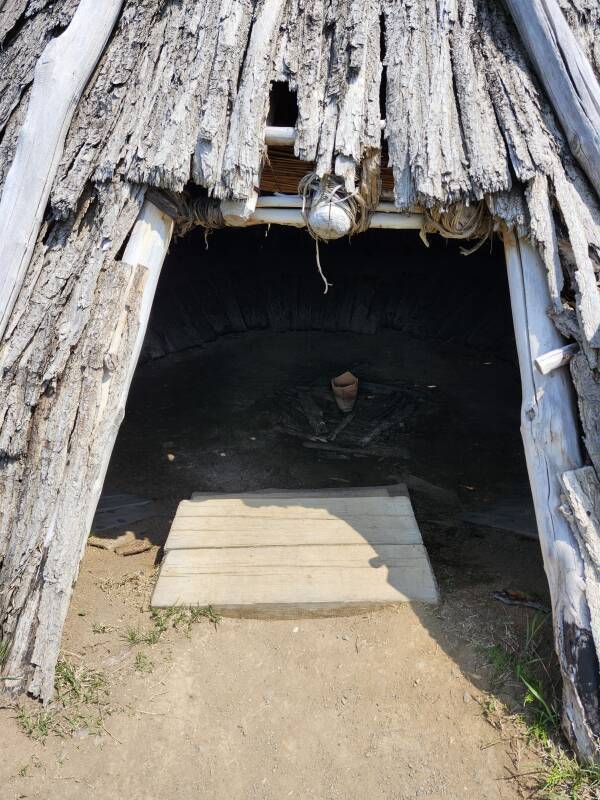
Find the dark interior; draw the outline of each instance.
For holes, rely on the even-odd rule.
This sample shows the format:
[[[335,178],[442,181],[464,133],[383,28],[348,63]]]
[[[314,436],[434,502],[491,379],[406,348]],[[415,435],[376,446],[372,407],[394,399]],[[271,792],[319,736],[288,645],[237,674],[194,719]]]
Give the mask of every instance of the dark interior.
[[[200,229],[173,245],[163,271],[142,356],[104,490],[154,498],[159,515],[145,532],[159,545],[165,539],[177,503],[197,491],[233,492],[272,488],[309,488],[363,486],[408,481],[420,524],[469,526],[468,514],[487,514],[519,533],[534,532],[519,426],[520,387],[501,242],[487,242],[473,255],[463,256],[458,243],[430,235],[427,248],[416,232],[374,231],[320,246],[321,267],[332,285],[326,295],[316,264],[316,244],[304,230],[260,227],[204,234]],[[335,405],[329,387],[330,378],[348,369],[359,377],[359,395],[353,418],[338,429],[344,418]],[[430,485],[453,492],[458,504],[450,512]]]

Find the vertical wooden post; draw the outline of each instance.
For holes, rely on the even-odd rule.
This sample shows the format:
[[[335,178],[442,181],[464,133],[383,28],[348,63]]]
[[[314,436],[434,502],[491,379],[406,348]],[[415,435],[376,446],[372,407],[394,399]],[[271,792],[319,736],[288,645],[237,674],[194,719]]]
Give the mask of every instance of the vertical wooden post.
[[[504,238],[512,310],[522,385],[521,429],[544,563],[551,595],[556,648],[563,679],[563,729],[581,758],[597,758],[595,721],[598,696],[598,664],[592,636],[582,557],[568,521],[561,512],[561,475],[583,464],[577,421],[574,393],[568,369],[560,368],[545,375],[534,367],[535,359],[566,344],[548,315],[551,304],[545,267],[540,256],[531,244],[507,232]]]
[[[101,464],[96,481],[91,490],[87,519],[86,531],[90,530],[120,425],[125,412],[125,407],[131,383],[140,355],[162,267],[169,248],[174,228],[174,220],[149,201],[145,201],[130,235],[122,260],[128,266],[145,268],[138,312],[138,327],[135,341],[120,390],[120,398],[115,416],[116,423],[112,428],[110,438],[97,444],[104,449]],[[124,313],[111,339],[115,349],[119,347],[123,328],[128,322]],[[130,285],[134,281],[133,273]],[[111,347],[107,356],[109,360]]]

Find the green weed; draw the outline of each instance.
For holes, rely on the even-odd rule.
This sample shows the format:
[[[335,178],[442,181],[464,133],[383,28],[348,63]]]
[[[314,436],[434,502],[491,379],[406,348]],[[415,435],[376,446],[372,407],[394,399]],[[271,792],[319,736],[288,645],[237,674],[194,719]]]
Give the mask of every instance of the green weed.
[[[54,714],[49,711],[37,711],[31,712],[21,706],[18,711],[17,718],[23,730],[27,736],[36,740],[40,740],[46,738],[55,727],[55,723]]]
[[[600,765],[592,764],[581,764],[574,758],[561,751],[550,756],[550,765],[544,776],[544,782],[541,790],[543,797],[552,798],[569,798],[569,800],[586,800],[587,798],[598,797],[597,791],[600,787]]]
[[[109,631],[109,627],[103,624],[98,623],[94,623],[92,627],[92,632],[95,634],[104,634],[108,632]]]
[[[220,617],[216,614],[211,606],[199,607],[187,608],[173,607],[165,609],[152,609],[151,614],[153,620],[156,628],[163,632],[170,627],[177,629],[183,628],[190,629],[192,625],[206,619],[216,626],[220,621]]]
[[[495,644],[485,650],[489,662],[494,670],[496,680],[504,684],[510,682],[521,688],[522,715],[512,715],[491,695],[481,702],[483,716],[496,728],[513,731],[512,736],[526,740],[540,761],[539,770],[526,772],[516,778],[525,782],[533,779],[535,786],[527,785],[528,796],[544,798],[548,800],[597,800],[600,796],[600,765],[581,764],[564,750],[560,732],[560,717],[557,684],[540,652],[550,619],[549,615],[537,613],[528,620],[524,638],[520,641],[510,634],[501,645]]]
[[[554,686],[543,659],[539,655],[540,641],[549,618],[546,614],[537,613],[528,620],[524,640],[520,642],[509,641],[503,645],[494,644],[486,650],[490,664],[495,670],[496,681],[503,684],[514,678],[523,689],[522,702],[526,712],[525,720],[530,736],[543,743],[556,733],[559,727],[558,701],[555,695]]]
[[[76,666],[66,659],[60,659],[57,664],[55,676],[55,686],[57,699],[64,707],[75,703],[96,704],[103,701],[108,692],[106,678],[103,672],[87,668],[83,665]]]
[[[138,652],[136,655],[134,665],[135,670],[141,673],[151,673],[154,668],[154,664],[151,660],[146,654],[142,652]]]
[[[143,643],[144,639],[144,634],[140,630],[136,628],[131,627],[126,629],[122,637],[129,645],[134,646]]]
[[[103,725],[103,718],[111,712],[108,703],[109,692],[106,678],[103,672],[88,668],[84,664],[76,665],[63,658],[58,661],[55,674],[55,698],[47,708],[41,710],[36,706],[24,704],[18,708],[17,719],[26,735],[36,740],[43,740],[50,734],[61,736],[71,735],[77,730],[84,728],[99,731]]]

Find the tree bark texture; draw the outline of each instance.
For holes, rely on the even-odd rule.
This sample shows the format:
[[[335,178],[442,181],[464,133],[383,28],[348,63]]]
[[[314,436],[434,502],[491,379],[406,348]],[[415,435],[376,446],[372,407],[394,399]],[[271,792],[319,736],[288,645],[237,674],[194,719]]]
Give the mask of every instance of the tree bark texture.
[[[0,204],[0,339],[3,333],[30,260],[51,188],[63,151],[64,142],[76,106],[94,67],[101,56],[120,11],[122,0],[82,0],[67,30],[46,46],[35,68],[35,78],[26,116],[20,131],[14,156],[4,184]]]

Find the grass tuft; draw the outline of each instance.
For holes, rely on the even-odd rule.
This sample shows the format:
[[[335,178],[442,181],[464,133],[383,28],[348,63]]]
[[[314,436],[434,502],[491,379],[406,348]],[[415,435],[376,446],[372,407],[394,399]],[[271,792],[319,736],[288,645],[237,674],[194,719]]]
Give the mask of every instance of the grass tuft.
[[[60,659],[57,664],[55,676],[55,685],[57,700],[65,707],[76,703],[97,704],[104,700],[108,693],[106,677],[103,672],[87,668],[83,665],[77,667],[65,659]]]
[[[125,631],[122,637],[129,645],[134,646],[143,643],[144,639],[144,635],[138,628],[129,627]]]
[[[524,640],[520,642],[509,638],[503,645],[494,644],[485,649],[490,665],[494,668],[496,684],[505,685],[515,678],[522,691],[522,701],[525,713],[524,719],[531,737],[543,743],[548,741],[558,733],[560,720],[558,709],[559,702],[555,684],[539,651],[549,617],[543,613],[537,613],[528,620]]]
[[[138,652],[136,655],[134,665],[135,670],[141,673],[149,673],[153,672],[154,668],[154,664],[150,658],[146,654],[142,652]]]
[[[195,624],[206,619],[216,627],[220,621],[220,617],[216,614],[211,606],[205,607],[197,607],[187,608],[173,607],[165,609],[151,609],[151,615],[156,628],[162,632],[166,631],[170,627],[177,629],[185,628],[188,631]]]
[[[58,661],[55,674],[55,698],[49,706],[41,711],[36,703],[24,703],[18,707],[17,719],[26,735],[35,740],[43,740],[51,734],[63,737],[71,735],[77,730],[86,729],[92,732],[99,732],[103,727],[103,720],[110,713],[108,684],[105,674],[98,670],[88,668],[83,664],[76,665],[64,658]]]
[[[21,706],[18,711],[17,718],[22,728],[26,735],[35,740],[40,740],[46,738],[50,732],[54,730],[55,724],[54,714],[49,711],[36,711],[32,712]]]
[[[574,758],[559,750],[559,753],[550,755],[550,766],[545,775],[542,790],[542,796],[550,798],[569,798],[573,800],[583,800],[589,797],[598,797],[598,790],[600,790],[600,765],[594,764],[581,764]]]
[[[155,645],[167,630],[172,629],[179,630],[184,629],[187,634],[193,625],[205,619],[209,621],[216,627],[221,619],[210,606],[194,608],[183,608],[175,607],[164,609],[151,609],[151,619],[154,626],[146,631],[142,631],[138,628],[127,628],[122,637],[131,646],[142,644]]]
[[[492,695],[480,700],[483,715],[490,724],[502,733],[502,741],[513,740],[515,752],[521,752],[524,741],[539,761],[539,767],[515,773],[514,777],[525,796],[555,800],[598,800],[600,796],[600,765],[579,763],[567,749],[560,730],[560,675],[552,674],[548,665],[553,660],[540,655],[552,646],[549,615],[538,613],[528,619],[524,637],[519,641],[514,635],[506,635],[501,645],[493,644],[483,649],[494,672],[496,685],[505,687],[510,684],[518,688],[524,713],[514,715]]]

